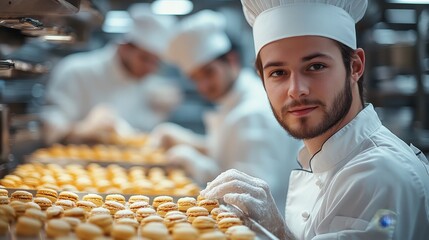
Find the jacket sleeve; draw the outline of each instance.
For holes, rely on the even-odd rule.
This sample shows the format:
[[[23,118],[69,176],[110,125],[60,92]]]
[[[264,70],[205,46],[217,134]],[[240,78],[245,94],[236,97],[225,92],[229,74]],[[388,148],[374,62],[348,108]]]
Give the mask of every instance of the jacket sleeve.
[[[422,191],[423,187],[414,177],[413,169],[406,164],[399,169],[393,164],[385,164],[386,162],[400,159],[405,163],[412,160],[405,155],[398,154],[396,156],[388,151],[383,151],[380,147],[375,150],[367,152],[361,155],[356,163],[352,160],[336,175],[325,189],[326,193],[319,212],[317,213],[316,220],[319,223],[316,230],[316,235],[323,235],[329,233],[344,237],[338,239],[372,239],[374,232],[370,227],[370,222],[376,212],[381,209],[388,209],[398,216],[397,226],[394,232],[392,239],[417,239],[414,232],[418,232],[419,224],[419,219],[423,221],[422,215],[425,211],[424,202],[424,197]],[[376,238],[379,239],[391,239],[389,238]],[[321,237],[316,239],[326,239]]]

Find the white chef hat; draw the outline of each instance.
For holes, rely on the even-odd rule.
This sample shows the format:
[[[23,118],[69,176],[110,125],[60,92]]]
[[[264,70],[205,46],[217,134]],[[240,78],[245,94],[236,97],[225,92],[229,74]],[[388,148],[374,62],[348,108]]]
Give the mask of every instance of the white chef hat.
[[[133,21],[133,26],[130,32],[127,33],[125,37],[126,40],[133,43],[138,47],[144,49],[153,53],[159,56],[163,56],[167,48],[170,39],[172,35],[173,27],[176,22],[176,18],[172,16],[168,15],[157,15],[151,11],[150,4],[146,3],[138,3],[131,5],[128,11]]]
[[[178,66],[182,71],[188,74],[192,71],[206,64],[220,56],[228,52],[231,48],[231,43],[225,32],[226,20],[222,14],[211,10],[203,10],[182,20],[175,35],[171,41],[167,51],[167,59]]]
[[[241,0],[245,17],[248,22],[253,28],[253,32],[255,47],[255,53],[258,54],[261,48],[267,44],[280,39],[297,36],[302,36],[309,35],[326,37],[338,41],[353,49],[357,48],[356,39],[355,24],[363,17],[367,7],[367,0],[272,0],[268,1],[264,0]]]

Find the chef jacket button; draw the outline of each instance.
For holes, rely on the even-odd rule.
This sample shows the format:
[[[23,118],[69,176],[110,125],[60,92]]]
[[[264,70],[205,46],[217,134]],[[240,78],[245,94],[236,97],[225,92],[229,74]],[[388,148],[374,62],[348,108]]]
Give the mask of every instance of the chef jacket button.
[[[301,214],[304,220],[305,221],[309,219],[310,214],[308,212],[304,212]]]

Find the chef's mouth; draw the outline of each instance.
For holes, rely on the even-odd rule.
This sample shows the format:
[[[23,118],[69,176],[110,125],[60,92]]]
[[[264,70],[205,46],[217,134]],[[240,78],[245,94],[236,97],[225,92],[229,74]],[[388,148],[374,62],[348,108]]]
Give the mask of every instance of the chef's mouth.
[[[312,112],[313,111],[318,107],[316,106],[298,106],[300,107],[295,107],[288,109],[288,113],[293,115],[296,116],[305,116]]]

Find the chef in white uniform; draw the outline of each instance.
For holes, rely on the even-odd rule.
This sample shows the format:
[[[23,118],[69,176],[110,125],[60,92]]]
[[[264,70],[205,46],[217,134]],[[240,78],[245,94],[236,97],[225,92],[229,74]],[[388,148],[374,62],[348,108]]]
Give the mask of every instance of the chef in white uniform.
[[[54,69],[50,78],[46,95],[46,105],[41,113],[45,124],[45,136],[48,144],[62,140],[77,141],[94,140],[101,134],[110,133],[131,134],[137,131],[149,131],[157,124],[167,119],[170,112],[180,103],[181,93],[172,80],[162,77],[157,73],[161,59],[160,58],[166,49],[175,19],[170,16],[157,16],[151,12],[148,4],[135,4],[130,7],[129,12],[133,20],[133,29],[125,35],[121,42],[109,44],[101,49],[88,52],[73,54],[60,61]]]
[[[222,198],[225,202],[236,205],[251,217],[255,219],[281,239],[375,239],[418,240],[429,239],[429,176],[428,161],[417,148],[407,145],[382,125],[372,105],[364,103],[362,90],[365,56],[364,50],[356,47],[355,23],[361,19],[367,7],[367,0],[305,0],[285,1],[241,0],[246,18],[253,27],[257,69],[262,78],[270,103],[278,121],[291,135],[304,140],[305,145],[300,151],[298,159],[302,169],[292,171],[286,205],[285,222],[275,210],[274,205],[264,182],[237,171],[226,171],[219,176],[200,193],[207,198]],[[388,212],[372,224],[371,219],[380,211]]]
[[[298,166],[296,162],[297,153],[302,143],[288,135],[277,123],[272,113],[260,79],[256,75],[252,69],[243,69],[238,58],[238,51],[233,48],[231,42],[224,31],[225,17],[220,13],[209,10],[203,10],[183,20],[170,44],[167,58],[177,65],[192,81],[201,95],[216,104],[215,110],[207,113],[205,117],[206,135],[202,136],[176,125],[168,124],[162,124],[155,129],[152,136],[158,139],[161,145],[169,149],[168,154],[169,160],[173,163],[181,165],[201,184],[205,184],[221,172],[233,168],[263,179],[268,182],[280,208],[284,209],[286,189],[290,171]]]

